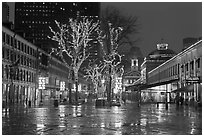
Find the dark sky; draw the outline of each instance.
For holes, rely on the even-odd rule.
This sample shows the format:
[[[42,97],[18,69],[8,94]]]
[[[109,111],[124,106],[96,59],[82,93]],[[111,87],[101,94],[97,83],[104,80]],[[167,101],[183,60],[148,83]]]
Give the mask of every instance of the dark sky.
[[[156,48],[156,44],[163,38],[165,42],[169,43],[169,48],[173,50],[178,53],[182,50],[182,39],[186,37],[202,37],[202,2],[171,2],[173,3],[165,2],[160,3],[158,2],[102,2],[102,8],[110,5],[115,7],[119,10],[126,15],[136,15],[139,19],[139,24],[141,24],[141,28],[139,29],[140,33],[134,36],[135,39],[140,38],[142,41],[136,45],[141,48],[141,50],[144,57],[148,55],[152,51]],[[13,18],[12,12],[10,16]],[[12,6],[10,10],[12,11]],[[9,3],[9,5],[13,5]]]
[[[138,30],[141,32],[132,38],[140,37],[143,40],[136,46],[140,47],[144,57],[148,55],[152,51],[156,48],[156,44],[163,38],[165,42],[169,43],[169,48],[173,50],[178,54],[182,49],[183,44],[182,43],[182,39],[186,37],[202,37],[202,2],[196,2],[192,3],[188,2],[174,2],[170,3],[165,2],[161,3],[157,2],[107,2],[102,4],[103,8],[110,5],[115,7],[119,9],[123,13],[126,15],[134,15],[138,17],[142,28]]]

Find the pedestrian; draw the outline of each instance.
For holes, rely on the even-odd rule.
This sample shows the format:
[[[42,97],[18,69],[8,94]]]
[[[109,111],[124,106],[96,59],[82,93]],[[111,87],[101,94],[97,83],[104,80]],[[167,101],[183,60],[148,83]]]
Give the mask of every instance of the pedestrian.
[[[179,95],[178,92],[175,98],[176,107],[177,106],[179,106]]]
[[[183,95],[181,95],[179,99],[180,105],[183,105],[183,101],[184,101]]]
[[[187,95],[185,99],[185,105],[188,105],[189,103],[189,96]]]

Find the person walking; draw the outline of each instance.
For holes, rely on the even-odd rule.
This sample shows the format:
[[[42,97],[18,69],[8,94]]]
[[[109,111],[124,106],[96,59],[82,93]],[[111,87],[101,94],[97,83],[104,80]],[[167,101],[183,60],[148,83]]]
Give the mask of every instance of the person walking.
[[[179,99],[180,104],[182,107],[184,100],[183,95],[181,95]]]
[[[177,107],[179,106],[179,101],[180,103],[179,98],[179,94],[177,93],[175,98],[175,102]]]

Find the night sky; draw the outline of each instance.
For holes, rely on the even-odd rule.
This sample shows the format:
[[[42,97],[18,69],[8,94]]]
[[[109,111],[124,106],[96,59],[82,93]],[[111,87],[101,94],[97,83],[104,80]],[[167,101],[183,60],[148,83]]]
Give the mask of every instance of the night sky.
[[[145,58],[148,54],[156,48],[156,44],[163,38],[165,42],[169,43],[169,48],[173,50],[177,53],[181,51],[183,46],[183,38],[190,37],[202,37],[202,4],[200,1],[199,3],[181,2],[180,3],[176,2],[169,3],[165,2],[162,3],[156,2],[114,2],[110,3],[103,3],[103,8],[110,5],[120,9],[121,12],[127,15],[134,15],[139,17],[139,22],[141,25],[141,29],[139,29],[140,33],[133,37],[139,37],[142,41],[135,46],[139,46]]]
[[[170,3],[166,2],[161,3],[157,2],[102,2],[102,9],[110,5],[115,7],[123,13],[127,15],[136,15],[139,19],[139,23],[141,26],[137,35],[133,36],[133,40],[139,38],[142,40],[135,46],[141,47],[140,48],[144,57],[148,55],[152,51],[156,48],[156,44],[160,42],[163,37],[165,43],[166,42],[169,43],[169,48],[173,50],[177,53],[181,51],[183,46],[182,39],[188,37],[202,37],[202,2],[174,2]],[[11,5],[10,12],[11,10],[10,19],[12,20],[13,17],[12,8],[13,7],[11,3],[8,4]]]

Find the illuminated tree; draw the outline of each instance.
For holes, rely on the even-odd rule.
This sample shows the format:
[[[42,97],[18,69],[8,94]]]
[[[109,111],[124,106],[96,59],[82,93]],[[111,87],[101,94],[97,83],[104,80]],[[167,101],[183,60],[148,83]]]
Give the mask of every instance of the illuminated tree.
[[[103,74],[105,69],[105,67],[103,63],[102,61],[99,65],[97,64],[91,65],[91,62],[86,69],[85,68],[86,74],[87,79],[91,79],[91,80],[93,84],[95,93],[99,93],[98,92],[99,87],[101,87],[103,83],[102,82],[103,79],[105,79],[105,75]]]
[[[102,60],[104,61],[104,65],[108,73],[109,81],[109,89],[107,99],[109,103],[111,100],[111,93],[113,85],[116,75],[116,74],[121,73],[121,74],[123,73],[122,69],[124,68],[121,66],[120,65],[122,58],[123,55],[120,55],[118,52],[118,44],[119,36],[121,33],[123,29],[120,27],[113,28],[111,23],[108,23],[108,31],[98,31],[99,37],[99,41],[102,47]]]
[[[49,27],[53,35],[53,36],[49,38],[57,42],[58,42],[58,48],[53,48],[51,53],[55,53],[60,56],[62,60],[66,65],[68,67],[72,69],[74,73],[74,79],[76,88],[76,92],[75,97],[76,103],[78,103],[78,73],[81,66],[84,61],[89,57],[90,53],[89,52],[90,45],[89,42],[95,39],[91,36],[95,33],[94,32],[99,30],[99,22],[93,22],[93,20],[89,20],[85,18],[84,18],[80,21],[79,21],[71,19],[69,20],[69,24],[60,24],[59,22],[55,21],[58,29],[60,29],[58,31],[54,31],[51,27]]]

